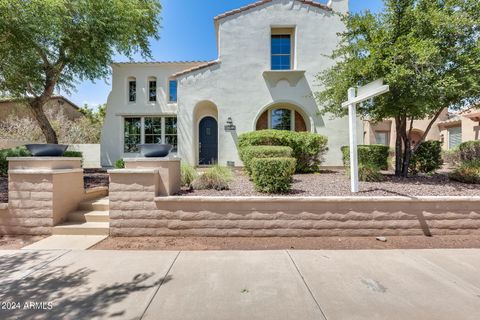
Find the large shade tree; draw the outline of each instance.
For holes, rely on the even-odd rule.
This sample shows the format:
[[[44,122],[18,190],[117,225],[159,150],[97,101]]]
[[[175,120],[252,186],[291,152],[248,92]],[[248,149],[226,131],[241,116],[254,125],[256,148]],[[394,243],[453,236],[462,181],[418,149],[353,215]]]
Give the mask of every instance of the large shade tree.
[[[318,76],[318,81],[325,87],[314,95],[323,107],[320,113],[344,117],[347,111],[340,104],[347,99],[347,91],[349,87],[365,84],[382,76],[390,86],[391,92],[358,107],[359,115],[374,122],[394,117],[397,131],[395,149],[396,157],[395,166],[396,175],[407,177],[410,160],[418,145],[412,147],[409,136],[413,128],[413,121],[427,118],[431,120],[421,139],[423,141],[434,123],[446,107],[455,111],[480,101],[480,0],[384,0],[385,9],[382,13],[374,14],[369,12],[342,16],[346,26],[346,31],[340,35],[341,42],[330,58],[337,60],[335,65]]]
[[[48,143],[58,143],[57,136],[44,113],[43,106],[50,98],[56,89],[68,92],[73,89],[78,81],[104,78],[109,75],[112,58],[116,53],[131,57],[138,52],[145,58],[150,57],[149,38],[158,39],[160,4],[157,0],[0,0],[0,95],[6,97],[20,98],[28,105],[39,125]]]

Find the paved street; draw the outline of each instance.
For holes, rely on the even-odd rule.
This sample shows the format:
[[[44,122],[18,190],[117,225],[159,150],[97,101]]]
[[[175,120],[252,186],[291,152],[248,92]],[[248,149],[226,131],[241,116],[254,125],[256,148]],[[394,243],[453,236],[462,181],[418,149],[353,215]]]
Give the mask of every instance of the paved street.
[[[293,319],[297,320],[320,319],[410,319],[480,319],[480,249],[459,250],[331,251],[208,251],[204,252],[152,251],[36,251],[32,250],[0,251],[0,319],[247,319]]]

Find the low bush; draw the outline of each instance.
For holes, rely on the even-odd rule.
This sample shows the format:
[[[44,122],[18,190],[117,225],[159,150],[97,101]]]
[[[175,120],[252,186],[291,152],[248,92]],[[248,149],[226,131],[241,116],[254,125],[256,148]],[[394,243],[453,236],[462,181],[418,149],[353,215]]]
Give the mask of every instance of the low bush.
[[[190,165],[182,162],[181,167],[181,182],[182,186],[190,188],[192,188],[192,184],[195,179],[198,178],[198,174],[196,170]]]
[[[357,145],[358,161],[359,165],[363,165],[377,168],[377,170],[388,170],[389,149],[390,150],[388,146],[380,145]],[[342,156],[344,166],[348,168],[350,165],[350,150],[349,146],[343,146],[341,149],[343,157]]]
[[[453,172],[449,174],[450,179],[461,182],[465,183],[476,184],[480,184],[480,158],[475,161],[465,161],[456,167]]]
[[[253,181],[257,190],[261,192],[272,193],[285,193],[291,190],[291,185],[293,180],[292,177],[295,172],[296,164],[296,158],[283,158],[254,158],[251,164]]]
[[[380,171],[377,167],[366,164],[360,164],[359,167],[359,173],[358,171],[360,181],[369,182],[379,182],[384,180],[384,176],[382,175]]]
[[[114,165],[115,168],[117,169],[121,169],[125,168],[125,164],[123,159],[120,159],[116,161]]]
[[[442,157],[441,141],[424,141],[419,145],[417,149],[412,156],[410,163],[409,169],[412,174],[423,173],[431,173],[440,168],[442,164]]]
[[[307,132],[298,132],[279,130],[261,130],[242,134],[239,137],[239,142],[240,154],[242,154],[242,150],[250,146],[281,146],[290,147],[293,151],[292,155],[296,160],[296,172],[303,173],[315,172],[319,170],[319,167],[323,160],[323,157],[328,150],[328,141],[327,137],[318,134]]]
[[[255,158],[270,158],[287,157],[291,157],[293,152],[292,148],[288,147],[280,146],[249,146],[242,149],[240,153],[241,160],[243,161],[246,170],[249,175],[253,174],[252,173],[251,166],[251,161]]]
[[[83,153],[79,151],[68,151],[68,150],[64,152],[63,156],[66,157],[78,157],[83,158]]]
[[[477,141],[469,141],[461,143],[458,148],[461,161],[465,161],[469,162],[474,161],[480,161],[480,140],[475,140]]]
[[[7,158],[10,157],[22,157],[31,156],[31,153],[27,150],[25,146],[15,147],[17,148],[6,149],[0,150],[0,175],[6,175],[8,172],[8,163]]]
[[[233,173],[229,168],[220,166],[217,165],[208,169],[194,180],[192,184],[193,189],[200,190],[210,189],[221,190],[229,190],[229,184],[233,179]]]

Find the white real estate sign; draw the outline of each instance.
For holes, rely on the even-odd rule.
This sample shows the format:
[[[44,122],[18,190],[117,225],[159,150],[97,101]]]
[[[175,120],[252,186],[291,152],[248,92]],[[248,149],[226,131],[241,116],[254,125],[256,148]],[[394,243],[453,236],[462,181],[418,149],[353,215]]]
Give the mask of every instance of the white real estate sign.
[[[343,103],[341,107],[348,107],[349,113],[349,131],[350,153],[350,164],[351,186],[351,191],[356,194],[359,190],[358,171],[358,158],[356,130],[356,105],[377,96],[385,93],[389,91],[389,86],[383,84],[383,79],[379,79],[357,89],[351,87],[348,91],[348,101]]]

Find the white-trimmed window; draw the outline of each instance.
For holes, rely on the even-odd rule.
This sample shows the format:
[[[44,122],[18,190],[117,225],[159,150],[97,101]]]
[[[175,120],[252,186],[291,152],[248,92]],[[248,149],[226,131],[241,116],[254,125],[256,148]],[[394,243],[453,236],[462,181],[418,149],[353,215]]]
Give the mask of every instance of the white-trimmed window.
[[[150,77],[148,80],[148,86],[149,84],[148,91],[148,100],[149,102],[153,102],[157,101],[157,82],[155,77]]]
[[[128,101],[131,102],[135,102],[136,100],[136,93],[137,87],[136,78],[134,77],[129,77],[128,80]]]
[[[177,133],[177,116],[161,116],[159,117],[124,117],[124,153],[138,153],[139,151],[138,144],[146,143],[149,144],[158,144],[167,143],[172,145],[173,147],[172,151],[176,153],[178,144]]]

